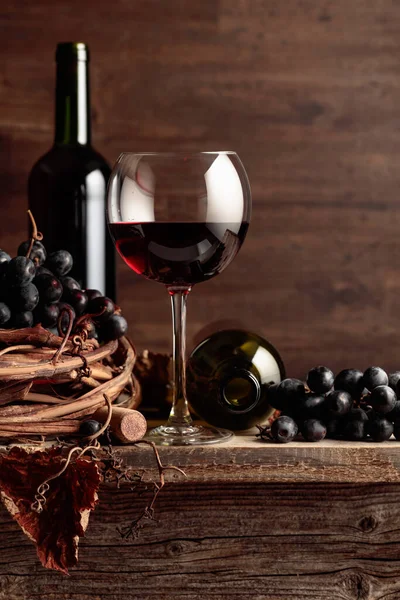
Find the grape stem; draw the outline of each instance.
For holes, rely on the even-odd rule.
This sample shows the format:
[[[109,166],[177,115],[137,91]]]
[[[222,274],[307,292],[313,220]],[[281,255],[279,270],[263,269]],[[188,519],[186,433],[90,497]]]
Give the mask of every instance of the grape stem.
[[[69,321],[65,336],[60,347],[54,355],[52,361],[53,364],[56,364],[63,352],[70,336],[73,325],[73,314],[71,308],[65,306],[61,312],[59,316],[58,323],[58,328],[60,335],[62,332],[62,317],[65,312],[67,312],[69,317]]]
[[[31,221],[32,229],[31,238],[28,250],[26,256],[26,258],[30,258],[30,256],[35,241],[41,241],[43,238],[43,234],[37,230],[37,227],[36,222],[31,211],[29,209],[28,211],[28,215]]]
[[[255,437],[259,437],[263,440],[272,440],[271,430],[270,425],[264,426],[258,425],[257,423],[256,427],[258,428],[259,432]]]

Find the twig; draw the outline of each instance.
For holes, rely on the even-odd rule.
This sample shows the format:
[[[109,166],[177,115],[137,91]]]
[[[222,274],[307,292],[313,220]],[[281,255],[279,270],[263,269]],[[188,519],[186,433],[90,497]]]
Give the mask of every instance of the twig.
[[[2,367],[0,363],[0,378],[2,381],[18,379],[20,381],[23,379],[30,379],[33,375],[37,378],[51,378],[66,373],[76,368],[81,368],[86,359],[88,364],[101,360],[106,356],[115,352],[118,346],[118,342],[113,340],[94,350],[83,355],[75,355],[68,357],[54,365],[49,362],[41,362],[37,364],[34,374],[32,370],[33,365],[28,364],[24,364],[20,367],[16,366],[12,367]],[[132,349],[130,357],[134,364],[135,355]],[[2,331],[0,330],[0,338]]]
[[[0,356],[1,356],[10,352],[14,352],[18,350],[30,350],[35,349],[35,346],[31,345],[17,345],[13,346],[7,347],[0,351]]]
[[[101,384],[101,383],[92,377],[82,377],[81,380],[82,383],[92,388],[97,388],[102,385]]]
[[[36,403],[52,404],[69,403],[69,399],[62,398],[58,398],[45,394],[33,392],[29,392],[23,400]]]
[[[104,393],[103,395],[105,400],[108,407],[108,415],[106,420],[104,424],[100,430],[96,433],[86,438],[89,441],[93,441],[98,438],[105,432],[109,425],[111,420],[112,414],[112,403],[109,397]]]
[[[44,346],[48,348],[54,348],[58,349],[63,341],[62,337],[55,335],[38,324],[33,327],[18,329],[0,329],[0,342],[7,345],[14,344],[31,344],[37,347],[42,351]],[[85,344],[85,350],[91,351],[92,350],[99,347],[98,341],[94,339],[89,339]],[[68,344],[68,349],[73,349],[73,343]]]
[[[143,522],[147,520],[154,520],[154,505],[158,496],[165,484],[164,472],[167,470],[175,470],[181,473],[185,477],[187,477],[185,472],[177,466],[170,465],[164,466],[161,461],[156,445],[153,442],[145,440],[134,442],[134,445],[145,444],[152,447],[156,460],[159,476],[159,483],[154,483],[154,490],[152,500],[145,508],[141,514],[128,525],[121,528],[116,529],[123,539],[137,538],[140,530],[143,526]]]

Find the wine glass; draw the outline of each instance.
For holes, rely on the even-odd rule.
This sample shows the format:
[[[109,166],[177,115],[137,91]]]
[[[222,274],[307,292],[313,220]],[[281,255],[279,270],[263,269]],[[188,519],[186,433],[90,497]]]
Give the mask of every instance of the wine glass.
[[[185,386],[185,345],[186,299],[194,284],[206,281],[224,270],[236,255],[247,233],[251,210],[251,196],[249,182],[243,165],[235,152],[222,152],[174,153],[124,153],[120,155],[111,174],[108,190],[107,215],[110,232],[119,254],[133,271],[149,279],[165,285],[171,297],[173,325],[173,404],[167,423],[152,430],[148,438],[160,445],[194,445],[225,441],[233,434],[228,430],[194,424],[189,409]]]

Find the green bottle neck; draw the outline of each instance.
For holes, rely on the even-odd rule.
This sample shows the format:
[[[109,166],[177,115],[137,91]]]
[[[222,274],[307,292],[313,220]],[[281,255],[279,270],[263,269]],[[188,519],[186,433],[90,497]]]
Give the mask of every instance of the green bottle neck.
[[[91,139],[90,116],[90,102],[89,85],[88,62],[85,60],[81,60],[75,57],[57,62],[56,81],[56,103],[55,126],[55,145],[90,145]]]

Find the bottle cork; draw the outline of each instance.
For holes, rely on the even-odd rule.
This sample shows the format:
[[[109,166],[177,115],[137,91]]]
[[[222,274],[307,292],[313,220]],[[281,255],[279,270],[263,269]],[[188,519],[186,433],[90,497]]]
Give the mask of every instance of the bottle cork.
[[[112,433],[121,441],[125,443],[130,443],[138,441],[143,438],[147,430],[147,423],[145,418],[139,411],[131,409],[115,406],[113,405],[110,426]],[[93,416],[94,419],[102,423],[106,422],[108,414],[108,407],[105,406],[98,409]]]

